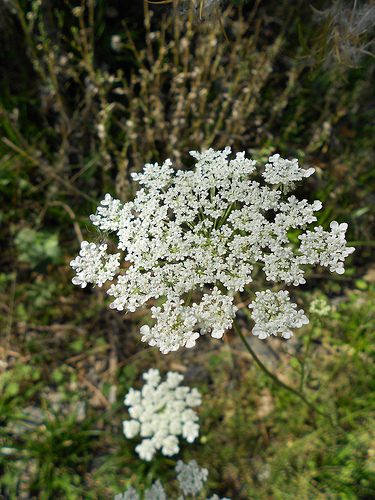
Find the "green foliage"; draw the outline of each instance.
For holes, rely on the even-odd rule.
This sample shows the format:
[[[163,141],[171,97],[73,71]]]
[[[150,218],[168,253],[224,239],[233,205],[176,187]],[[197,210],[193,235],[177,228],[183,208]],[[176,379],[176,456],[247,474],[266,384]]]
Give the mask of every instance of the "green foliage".
[[[26,263],[36,270],[45,269],[49,263],[56,264],[60,264],[63,262],[61,258],[62,253],[58,241],[58,234],[44,231],[37,231],[27,227],[26,227],[19,230],[15,237],[14,242],[19,253],[18,258],[20,262]]]

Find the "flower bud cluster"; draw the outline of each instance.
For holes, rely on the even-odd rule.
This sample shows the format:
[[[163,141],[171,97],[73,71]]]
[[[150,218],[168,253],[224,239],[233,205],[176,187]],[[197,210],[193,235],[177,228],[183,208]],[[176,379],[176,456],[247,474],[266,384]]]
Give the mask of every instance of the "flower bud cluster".
[[[179,386],[183,379],[183,375],[169,371],[165,382],[161,382],[161,377],[157,369],[151,369],[142,375],[146,382],[141,391],[130,389],[123,403],[129,407],[129,414],[132,419],[123,422],[124,435],[130,439],[135,437],[139,434],[143,439],[142,443],[135,448],[141,459],[151,461],[156,451],[160,449],[164,455],[171,456],[179,452],[179,446],[178,435],[182,436],[191,444],[199,434],[198,416],[192,408],[201,405],[201,396],[197,389]]]
[[[116,233],[120,250],[127,265],[120,266],[119,254],[107,255],[105,245],[98,246],[83,241],[80,254],[71,264],[78,274],[72,281],[84,287],[90,282],[101,286],[105,280],[116,279],[107,292],[113,299],[110,307],[121,311],[132,312],[143,306],[151,299],[162,299],[162,306],[152,308],[152,315],[156,322],[153,327],[143,326],[141,330],[142,340],[158,347],[165,354],[181,347],[193,347],[200,334],[210,332],[213,337],[220,338],[226,329],[230,328],[236,313],[233,297],[252,282],[254,267],[261,268],[267,281],[287,286],[305,283],[304,273],[307,265],[321,265],[338,274],[344,273],[344,261],[355,249],[346,247],[345,233],[348,225],[332,222],[328,233],[320,226],[308,229],[317,219],[315,213],[323,207],[319,200],[312,203],[287,194],[297,182],[312,175],[314,168],[301,169],[297,159],[289,160],[283,159],[277,154],[270,157],[263,173],[265,186],[254,180],[256,162],[246,158],[243,151],[229,161],[230,148],[220,151],[190,152],[196,160],[195,170],[174,171],[170,161],[145,165],[143,172],[131,175],[142,185],[133,201],[123,204],[107,193],[95,215],[90,216],[91,222],[101,230]],[[272,301],[269,294],[254,304],[253,314],[256,325],[254,333],[264,339],[264,328],[273,327],[267,334],[280,334],[286,337],[291,334],[291,329],[300,326],[307,321],[297,320],[291,313],[295,308],[289,304],[285,294],[273,299],[279,304],[277,316],[267,317],[267,310],[260,310]],[[202,301],[190,304],[191,293],[200,290]]]
[[[317,298],[313,300],[312,301],[309,306],[309,313],[314,314],[319,317],[329,316],[330,314],[333,310],[331,305],[327,302],[326,298]]]

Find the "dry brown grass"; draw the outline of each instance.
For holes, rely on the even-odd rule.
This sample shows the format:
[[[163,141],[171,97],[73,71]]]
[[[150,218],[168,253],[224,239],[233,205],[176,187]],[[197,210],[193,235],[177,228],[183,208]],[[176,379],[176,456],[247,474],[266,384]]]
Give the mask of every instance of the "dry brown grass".
[[[240,149],[254,147],[257,143],[257,133],[264,125],[259,103],[273,69],[273,62],[283,46],[283,33],[276,37],[272,44],[265,48],[258,46],[258,37],[261,23],[260,18],[253,27],[253,35],[248,37],[249,22],[235,13],[235,9],[230,8],[221,14],[221,19],[230,43],[226,43],[221,25],[216,18],[210,18],[201,23],[196,23],[193,10],[186,16],[171,15],[155,30],[151,30],[150,13],[146,12],[146,47],[138,51],[128,30],[127,47],[135,56],[139,70],[133,72],[129,81],[123,79],[121,88],[114,90],[126,96],[126,110],[129,117],[120,122],[124,135],[122,156],[136,168],[140,169],[144,163],[159,160],[162,152],[179,167],[181,166],[181,153],[193,149],[203,150],[210,147],[223,148],[228,145]],[[272,103],[274,113],[282,108],[298,72],[291,73],[287,87]]]

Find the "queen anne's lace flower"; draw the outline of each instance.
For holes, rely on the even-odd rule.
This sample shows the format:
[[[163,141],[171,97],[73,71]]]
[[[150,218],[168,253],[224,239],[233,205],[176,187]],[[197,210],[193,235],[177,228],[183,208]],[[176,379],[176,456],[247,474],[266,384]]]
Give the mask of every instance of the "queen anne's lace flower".
[[[177,473],[177,479],[179,483],[181,489],[184,495],[196,495],[203,490],[204,483],[208,477],[208,470],[204,468],[200,468],[195,460],[192,460],[187,464],[179,460],[175,469]]]
[[[150,490],[145,490],[144,499],[145,500],[167,500],[167,496],[161,483],[158,479],[152,486]]]
[[[160,449],[164,455],[171,456],[179,452],[178,435],[184,437],[189,443],[193,442],[199,433],[198,416],[192,408],[201,405],[201,397],[197,389],[179,386],[183,379],[183,375],[173,372],[168,372],[166,381],[162,383],[159,371],[155,369],[151,369],[142,376],[146,382],[141,391],[137,391],[131,388],[125,398],[124,404],[129,406],[129,414],[132,419],[123,422],[124,435],[128,438],[133,438],[139,434],[143,439],[142,443],[135,448],[141,458],[147,461],[151,461],[156,451]]]
[[[208,470],[204,468],[200,468],[195,460],[191,460],[187,465],[180,460],[179,460],[175,469],[177,473],[177,479],[180,489],[184,496],[179,496],[177,500],[184,500],[186,495],[190,498],[199,494],[203,491],[204,485],[208,477]],[[144,490],[144,500],[167,500],[166,493],[161,483],[158,479],[152,486],[151,489]],[[119,494],[114,497],[114,500],[140,500],[140,497],[134,488],[130,486],[123,494]],[[221,499],[215,494],[207,500],[231,500],[225,497]],[[176,495],[172,498],[176,499]]]
[[[139,497],[139,496],[135,489],[131,486],[122,494],[121,493],[116,495],[115,494],[114,500],[140,500]]]
[[[280,291],[276,293],[267,290],[260,292],[256,292],[256,298],[249,306],[252,310],[252,317],[256,324],[253,330],[253,334],[257,336],[261,339],[265,339],[272,334],[276,336],[280,333],[283,338],[289,338],[294,334],[289,328],[299,328],[304,324],[308,324],[309,320],[304,314],[303,310],[296,310],[297,305],[289,301],[290,299],[287,291]]]
[[[107,244],[96,245],[95,243],[88,243],[87,241],[83,241],[81,245],[81,249],[76,259],[70,262],[71,267],[76,270],[77,276],[72,279],[73,284],[79,285],[84,289],[88,283],[93,283],[101,286],[108,280],[112,280],[119,268],[120,253],[113,255],[106,254]]]
[[[355,249],[346,247],[345,233],[348,225],[332,221],[328,233],[319,226],[309,231],[308,226],[317,221],[315,214],[323,206],[319,200],[311,203],[286,194],[299,181],[311,175],[315,169],[302,169],[296,160],[284,160],[277,154],[270,157],[263,174],[265,187],[251,178],[256,169],[255,161],[246,159],[244,151],[228,162],[229,148],[219,151],[190,152],[196,160],[195,170],[175,172],[169,159],[162,164],[146,164],[142,173],[131,174],[142,186],[132,201],[124,204],[107,194],[91,220],[101,231],[117,233],[118,249],[124,253],[125,266],[120,266],[120,254],[108,255],[106,245],[83,242],[79,256],[70,263],[78,275],[71,280],[84,288],[89,282],[102,286],[105,281],[117,278],[107,291],[113,300],[109,307],[131,313],[152,299],[162,299],[161,304],[150,309],[156,325],[141,327],[142,341],[155,345],[165,354],[181,347],[193,347],[200,334],[208,333],[219,339],[231,326],[237,310],[232,298],[252,282],[254,267],[262,268],[267,281],[296,286],[305,283],[304,272],[306,265],[322,265],[341,275],[344,271],[344,261]],[[274,328],[267,333],[289,335],[290,329],[302,323],[289,320],[289,326]],[[258,325],[253,332],[261,337]],[[252,312],[261,311],[256,303]],[[202,297],[196,300],[198,290]],[[193,292],[194,302],[189,302]],[[268,323],[263,320],[263,329]]]
[[[279,153],[269,157],[269,163],[265,165],[265,169],[263,176],[266,182],[272,184],[283,184],[285,188],[289,190],[295,186],[295,182],[299,181],[312,175],[316,170],[312,167],[306,170],[299,167],[298,163],[298,159],[289,160],[280,158]]]
[[[345,233],[348,226],[344,223],[339,225],[336,221],[330,222],[331,233],[324,231],[322,227],[318,226],[314,228],[314,232],[308,231],[304,234],[298,235],[301,241],[299,261],[303,264],[314,264],[318,263],[325,267],[329,267],[330,272],[335,272],[342,275],[345,271],[343,263],[347,256],[354,251],[354,247],[346,247]]]

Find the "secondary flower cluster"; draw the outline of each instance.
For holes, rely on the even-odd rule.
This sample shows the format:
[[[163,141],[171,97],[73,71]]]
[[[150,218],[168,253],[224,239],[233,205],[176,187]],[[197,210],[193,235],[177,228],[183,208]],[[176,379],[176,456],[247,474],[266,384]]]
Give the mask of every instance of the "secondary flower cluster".
[[[255,161],[245,158],[245,152],[239,153],[229,162],[230,147],[222,151],[190,152],[196,160],[195,170],[174,171],[168,159],[162,165],[146,164],[143,173],[133,174],[133,179],[143,185],[133,201],[123,204],[107,193],[95,215],[90,216],[92,223],[103,231],[117,233],[118,249],[123,252],[126,265],[121,267],[120,254],[108,255],[105,247],[83,242],[80,254],[71,264],[77,275],[72,282],[83,287],[90,283],[102,286],[105,280],[118,279],[108,288],[108,294],[114,298],[110,307],[122,311],[134,311],[152,299],[163,299],[161,306],[152,309],[152,315],[156,322],[152,328],[141,327],[142,341],[158,346],[162,353],[174,351],[183,346],[192,348],[200,334],[209,333],[218,339],[231,326],[237,310],[232,297],[251,283],[255,266],[263,270],[266,280],[288,286],[304,284],[305,265],[320,265],[340,274],[344,272],[343,262],[355,249],[346,247],[345,233],[348,225],[331,222],[329,233],[319,226],[310,231],[307,227],[318,220],[314,213],[323,207],[320,201],[309,202],[287,195],[297,182],[311,175],[315,169],[301,169],[297,159],[285,160],[277,154],[270,157],[263,173],[264,186],[252,178],[256,170]],[[253,332],[263,338],[272,333],[290,337],[291,330],[307,322],[307,317],[288,302],[287,291],[281,295],[268,291],[266,296],[258,296],[252,307],[256,325]],[[191,293],[201,291],[201,300],[190,304]],[[266,308],[272,303],[275,309],[271,316]],[[299,240],[297,244],[291,234],[297,232]]]
[[[208,470],[204,468],[200,468],[195,460],[191,460],[188,464],[186,464],[180,460],[175,468],[177,475],[177,480],[183,495],[196,495],[202,492],[204,487],[204,483],[208,477]],[[167,496],[161,483],[158,479],[150,489],[145,490],[144,495],[144,500],[167,500]],[[114,500],[140,500],[140,497],[134,488],[130,486],[123,494],[119,494],[114,497]],[[207,500],[231,500],[227,498],[220,498],[215,494]],[[185,496],[180,496],[177,500],[184,500]]]
[[[298,164],[298,159],[288,160],[281,158],[279,154],[276,154],[268,158],[270,163],[265,165],[265,169],[263,175],[267,183],[278,185],[279,184],[286,186],[288,190],[294,188],[297,181],[301,181],[304,178],[310,177],[316,170],[312,167],[306,170],[300,168]]]
[[[128,411],[132,419],[123,422],[124,435],[128,438],[133,438],[139,434],[143,439],[142,443],[135,448],[141,459],[151,461],[156,451],[160,449],[164,455],[171,456],[179,452],[179,445],[178,436],[181,435],[191,444],[199,434],[198,416],[192,408],[201,405],[201,396],[197,389],[179,386],[183,379],[183,375],[175,372],[168,372],[166,382],[161,382],[161,377],[158,369],[151,369],[142,375],[146,382],[141,391],[130,389],[124,400],[124,404],[130,407]]]
[[[294,334],[289,328],[298,328],[305,324],[309,323],[308,318],[304,315],[303,310],[296,311],[297,305],[290,302],[290,298],[287,291],[279,291],[277,294],[268,290],[260,292],[256,292],[256,298],[249,306],[252,310],[252,317],[256,324],[253,330],[253,334],[259,336],[260,340],[268,337],[272,334],[276,336],[279,332],[283,338],[289,338]]]

